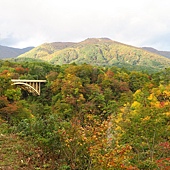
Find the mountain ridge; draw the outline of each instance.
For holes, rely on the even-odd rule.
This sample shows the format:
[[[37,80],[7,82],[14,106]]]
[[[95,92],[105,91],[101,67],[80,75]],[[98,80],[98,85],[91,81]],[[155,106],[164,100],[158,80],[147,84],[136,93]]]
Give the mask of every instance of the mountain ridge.
[[[5,46],[0,45],[0,59],[10,58],[14,58],[20,55],[33,49],[35,47],[31,47],[21,48],[23,49],[19,48],[16,48]]]
[[[142,49],[147,50],[147,51],[155,53],[159,55],[164,56],[168,58],[170,58],[170,51],[161,51],[151,47],[142,47]]]

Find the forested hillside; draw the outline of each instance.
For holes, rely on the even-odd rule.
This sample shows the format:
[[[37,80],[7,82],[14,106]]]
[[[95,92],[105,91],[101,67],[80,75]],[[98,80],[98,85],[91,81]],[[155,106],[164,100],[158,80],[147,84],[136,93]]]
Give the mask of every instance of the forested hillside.
[[[0,61],[0,149],[0,168],[22,169],[77,170],[133,170],[154,170],[159,169],[168,170],[170,167],[170,108],[170,68],[166,68],[159,72],[153,73],[130,71],[124,68],[95,66],[88,64],[76,65],[78,64],[52,65],[46,62],[34,61],[22,61],[18,62],[4,61]],[[41,96],[36,96],[31,94],[19,87],[12,85],[11,79],[44,79],[48,81],[41,86]],[[10,160],[6,158],[10,155],[8,151],[12,147]]]
[[[136,69],[141,70],[158,71],[162,69],[170,67],[170,59],[148,51],[141,49],[143,48],[138,48],[124,44],[105,38],[90,38],[78,43],[47,43],[37,47],[30,51],[19,56],[19,58],[28,58],[39,59],[47,61],[51,63],[60,65],[64,64],[68,64],[72,63],[81,64],[85,63],[98,66],[113,66],[124,67],[132,70]]]

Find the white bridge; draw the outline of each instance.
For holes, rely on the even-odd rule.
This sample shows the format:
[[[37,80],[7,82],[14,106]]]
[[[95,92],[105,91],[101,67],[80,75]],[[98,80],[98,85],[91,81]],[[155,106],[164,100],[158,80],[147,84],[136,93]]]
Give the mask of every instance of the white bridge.
[[[22,89],[26,90],[31,93],[38,95],[40,95],[41,89],[41,83],[43,83],[47,81],[45,80],[31,80],[17,79],[11,79],[11,80],[13,83],[13,85],[19,85]]]

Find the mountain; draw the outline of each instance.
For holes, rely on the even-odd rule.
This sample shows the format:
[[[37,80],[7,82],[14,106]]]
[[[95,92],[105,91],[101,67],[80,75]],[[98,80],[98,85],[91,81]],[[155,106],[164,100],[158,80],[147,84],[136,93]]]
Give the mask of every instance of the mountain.
[[[84,63],[96,65],[107,66],[113,66],[133,68],[137,67],[144,70],[147,69],[152,70],[156,69],[157,70],[165,68],[170,66],[170,59],[151,52],[147,51],[143,49],[128,45],[105,38],[90,38],[78,43],[65,42],[51,43],[46,43],[39,46],[31,50],[30,51],[19,56],[19,58],[32,58],[41,59],[57,65],[73,63],[81,64]]]
[[[155,53],[159,55],[164,56],[168,58],[170,58],[170,51],[159,51],[151,47],[142,47],[143,49],[148,51],[151,52]]]
[[[21,49],[17,48],[8,47],[6,46],[1,46],[0,44],[0,59],[9,58],[13,58],[18,56],[24,53],[29,51],[35,47],[29,47]]]

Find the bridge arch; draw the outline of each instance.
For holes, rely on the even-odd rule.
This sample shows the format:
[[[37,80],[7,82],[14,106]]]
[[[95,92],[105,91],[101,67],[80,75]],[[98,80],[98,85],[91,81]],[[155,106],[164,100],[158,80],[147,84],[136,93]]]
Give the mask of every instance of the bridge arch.
[[[23,82],[16,82],[12,84],[15,85],[21,85],[21,88],[25,89],[23,90],[27,90],[27,91],[32,93],[34,91],[37,95],[41,95],[40,94],[35,88],[28,84]],[[25,87],[24,88],[24,86],[25,86]]]

